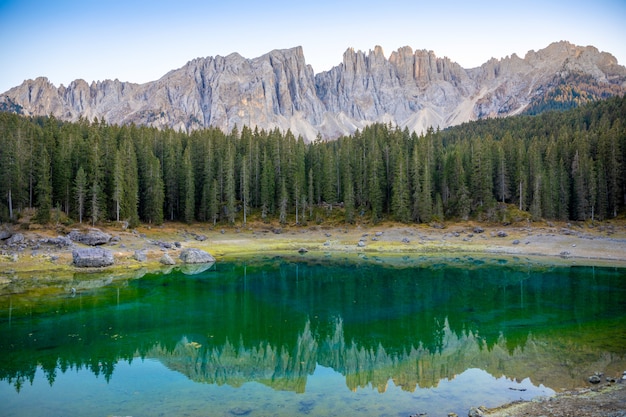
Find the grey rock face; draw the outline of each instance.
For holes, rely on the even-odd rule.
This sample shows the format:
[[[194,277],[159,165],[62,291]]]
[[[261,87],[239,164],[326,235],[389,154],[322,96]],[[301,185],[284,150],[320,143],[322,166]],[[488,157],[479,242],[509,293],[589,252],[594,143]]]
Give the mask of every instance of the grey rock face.
[[[616,86],[626,92],[626,67],[617,64],[615,57],[590,46],[582,47],[559,41],[537,52],[530,50],[523,59],[515,55],[501,59],[492,59],[478,68],[466,69],[447,58],[438,58],[433,52],[402,47],[386,58],[380,46],[369,52],[346,50],[341,65],[317,74],[306,64],[302,47],[272,51],[258,58],[247,59],[237,54],[196,59],[154,81],[142,85],[108,80],[89,84],[82,79],[57,88],[43,77],[28,81],[0,95],[0,103],[21,106],[21,112],[27,116],[52,115],[62,120],[76,121],[80,116],[89,121],[96,117],[112,124],[135,124],[186,130],[214,127],[230,132],[234,126],[255,126],[267,130],[280,129],[313,141],[318,134],[330,139],[349,134],[374,122],[390,123],[420,133],[429,127],[442,128],[480,118],[518,114],[557,80],[575,74],[589,75],[598,83]]]
[[[199,249],[193,248],[187,248],[182,251],[179,257],[184,263],[189,264],[211,263],[215,263],[215,258],[207,252]]]
[[[113,265],[114,261],[113,251],[102,248],[80,248],[75,250],[72,252],[73,262],[76,267],[104,267]]]

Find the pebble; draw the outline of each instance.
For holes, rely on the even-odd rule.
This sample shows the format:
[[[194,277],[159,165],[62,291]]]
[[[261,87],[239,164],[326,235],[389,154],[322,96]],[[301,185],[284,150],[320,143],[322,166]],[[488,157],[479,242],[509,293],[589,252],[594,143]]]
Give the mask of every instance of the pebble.
[[[589,377],[588,380],[589,382],[593,384],[597,384],[601,382],[601,378],[602,374],[598,373],[595,373],[595,374]]]

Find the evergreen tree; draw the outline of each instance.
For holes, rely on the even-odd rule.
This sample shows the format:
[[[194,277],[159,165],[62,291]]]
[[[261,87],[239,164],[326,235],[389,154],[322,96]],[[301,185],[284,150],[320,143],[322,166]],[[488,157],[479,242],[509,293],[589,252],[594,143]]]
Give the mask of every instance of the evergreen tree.
[[[572,163],[573,196],[574,204],[574,218],[578,220],[586,220],[588,217],[589,203],[588,184],[586,180],[588,177],[586,170],[585,158],[581,156],[578,150],[575,153]]]
[[[46,148],[42,146],[38,159],[38,166],[36,182],[37,211],[36,219],[39,223],[44,224],[48,223],[51,217],[52,201],[52,189],[50,175],[51,163],[49,154]]]
[[[505,157],[505,153],[502,142],[497,142],[496,147],[497,162],[496,179],[496,186],[497,196],[498,200],[503,203],[510,198],[509,180],[509,176],[507,168],[507,162]]]
[[[140,216],[143,221],[148,223],[161,224],[163,220],[164,190],[163,180],[161,174],[161,167],[159,159],[155,156],[151,148],[146,142],[145,138],[141,138],[137,144],[137,151],[140,193],[139,198],[139,210]]]
[[[124,178],[123,165],[121,154],[119,150],[116,153],[114,169],[114,184],[113,199],[115,207],[116,217],[116,221],[120,222],[120,214],[122,202],[124,188]]]
[[[181,203],[180,196],[181,187],[179,184],[180,175],[179,174],[179,164],[182,159],[182,155],[181,142],[173,137],[173,133],[169,132],[163,146],[163,169],[164,195],[167,216],[171,220],[177,219]],[[209,152],[208,158],[209,160],[212,156]],[[211,141],[208,142],[210,146]]]
[[[377,223],[381,218],[383,214],[384,202],[384,195],[382,190],[381,173],[382,164],[381,157],[377,143],[373,141],[372,146],[372,150],[368,167],[367,178],[367,185],[368,193],[367,200],[369,203],[372,218],[374,223]]]
[[[250,180],[248,174],[249,167],[248,166],[248,157],[244,156],[242,161],[241,178],[241,187],[240,185],[241,193],[241,197],[243,212],[243,224],[245,227],[247,220],[247,214],[249,209],[250,193]]]
[[[275,189],[275,178],[274,180],[275,171],[272,160],[268,155],[267,151],[264,151],[261,178],[261,201],[262,219],[266,221],[268,215],[274,213]]]
[[[181,164],[183,179],[183,202],[184,206],[183,211],[183,220],[189,224],[193,222],[195,210],[195,190],[194,173],[190,153],[190,148],[188,145],[183,154],[182,166]]]
[[[131,227],[135,227],[139,222],[138,206],[139,202],[139,188],[138,175],[137,158],[134,144],[130,138],[127,138],[120,143],[119,153],[122,189],[121,191],[120,210],[120,218],[128,221]]]
[[[284,225],[287,220],[287,208],[289,199],[284,177],[281,182],[281,185],[279,201],[279,222]]]
[[[311,169],[310,167],[308,174],[308,198],[309,214],[309,218],[313,217],[314,195],[314,184],[313,177],[314,179],[312,167]]]
[[[491,152],[493,145],[493,140],[489,137],[475,141],[472,145],[472,162],[473,166],[472,179],[472,195],[474,199],[474,206],[484,211],[490,208],[494,199],[493,188],[493,169]]]
[[[208,208],[209,218],[215,226],[219,217],[219,210],[220,204],[218,192],[219,188],[217,179],[213,179],[211,188],[209,190],[209,197]]]
[[[354,188],[352,178],[349,170],[344,177],[344,184],[343,189],[344,197],[343,202],[344,200],[345,219],[347,223],[354,223],[355,217],[355,207]]]
[[[392,190],[392,196],[391,205],[393,214],[395,219],[401,222],[408,222],[410,219],[410,198],[409,185],[405,167],[405,157],[400,150],[396,160],[397,165],[396,166]]]
[[[225,164],[225,176],[224,174],[225,181],[224,192],[226,204],[225,209],[229,224],[235,224],[236,210],[235,204],[236,198],[236,182],[235,175],[234,156],[232,146],[229,141],[227,151]]]
[[[81,165],[78,170],[75,178],[74,189],[74,193],[77,207],[76,208],[79,218],[79,223],[82,223],[85,208],[87,193],[87,178],[84,170]]]

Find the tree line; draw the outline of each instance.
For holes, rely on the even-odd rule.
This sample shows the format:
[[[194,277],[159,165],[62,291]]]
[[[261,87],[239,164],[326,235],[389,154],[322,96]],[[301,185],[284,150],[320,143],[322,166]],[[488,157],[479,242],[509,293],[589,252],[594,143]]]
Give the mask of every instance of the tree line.
[[[131,225],[169,221],[245,224],[251,219],[302,224],[340,219],[346,222],[390,220],[425,223],[450,219],[504,221],[519,219],[600,220],[616,217],[626,204],[626,98],[617,97],[562,112],[469,122],[443,131],[431,129],[419,135],[387,124],[375,124],[331,142],[318,139],[309,144],[289,131],[251,129],[246,126],[228,133],[212,128],[187,133],[148,127],[109,125],[100,120],[65,123],[51,117],[28,118],[9,113],[0,113],[0,221],[16,221],[28,207],[36,210],[36,222],[47,223],[60,214],[75,222],[127,221]]]

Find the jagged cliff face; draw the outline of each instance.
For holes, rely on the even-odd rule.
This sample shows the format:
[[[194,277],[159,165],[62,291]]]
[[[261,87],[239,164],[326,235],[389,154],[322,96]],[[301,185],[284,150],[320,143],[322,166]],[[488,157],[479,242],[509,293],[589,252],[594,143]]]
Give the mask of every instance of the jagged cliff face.
[[[52,115],[63,120],[75,121],[80,117],[90,120],[97,117],[113,124],[132,123],[187,131],[212,126],[229,131],[235,126],[249,125],[268,130],[276,128],[313,140],[318,134],[326,138],[334,138],[376,122],[391,123],[418,133],[429,127],[443,128],[475,119],[518,114],[556,85],[573,74],[582,74],[613,94],[626,93],[626,68],[619,65],[614,57],[593,47],[582,47],[559,41],[538,52],[529,51],[523,59],[515,55],[500,60],[492,59],[478,68],[466,69],[446,58],[437,58],[433,52],[405,47],[393,52],[387,60],[379,46],[367,53],[348,49],[344,54],[342,64],[318,75],[306,64],[302,48],[276,50],[255,59],[246,59],[237,54],[196,59],[156,80],[142,85],[108,80],[89,84],[81,79],[56,89],[45,77],[27,81],[0,96],[0,109],[16,111],[26,115]]]

